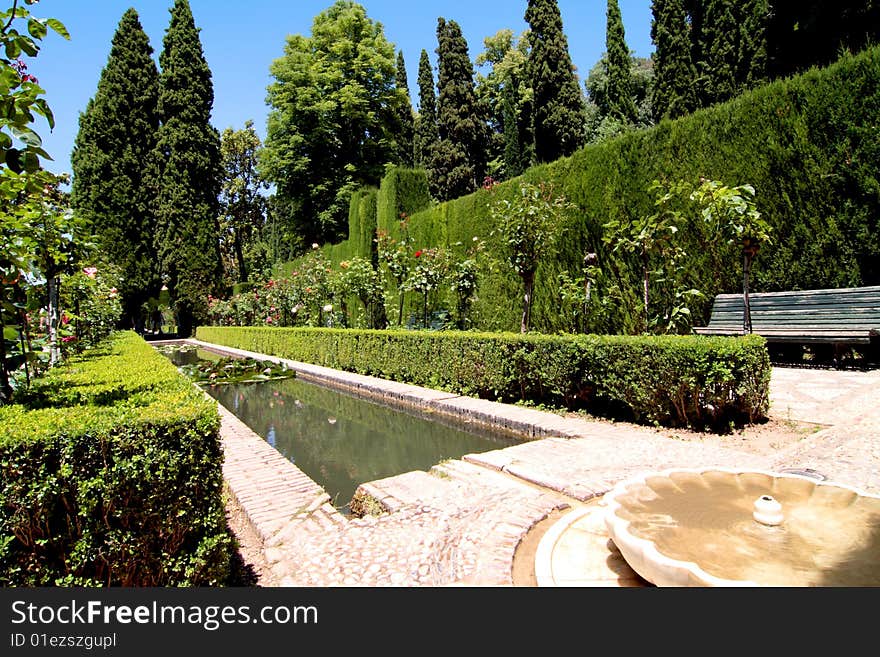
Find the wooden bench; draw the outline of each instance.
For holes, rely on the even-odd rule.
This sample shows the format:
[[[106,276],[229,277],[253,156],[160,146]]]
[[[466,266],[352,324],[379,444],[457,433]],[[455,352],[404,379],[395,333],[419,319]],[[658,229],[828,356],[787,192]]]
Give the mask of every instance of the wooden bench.
[[[880,329],[880,286],[856,288],[832,289],[749,294],[753,332],[765,338],[769,344],[793,345],[824,345],[832,347],[836,361],[844,348],[863,344],[876,351]],[[708,326],[694,328],[695,333],[703,335],[743,335],[743,294],[722,294],[715,298]]]

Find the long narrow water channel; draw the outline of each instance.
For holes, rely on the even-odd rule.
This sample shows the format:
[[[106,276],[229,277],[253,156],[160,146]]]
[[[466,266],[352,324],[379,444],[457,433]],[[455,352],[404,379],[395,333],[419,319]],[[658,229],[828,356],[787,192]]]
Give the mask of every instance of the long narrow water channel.
[[[323,488],[340,511],[348,514],[348,504],[360,484],[415,470],[426,470],[445,460],[507,447],[521,442],[515,439],[455,423],[451,420],[429,419],[408,410],[402,410],[364,399],[342,391],[296,378],[258,383],[207,385],[204,389]],[[217,355],[202,349],[196,351],[172,352],[171,359],[178,365],[190,364],[200,360],[217,360]]]

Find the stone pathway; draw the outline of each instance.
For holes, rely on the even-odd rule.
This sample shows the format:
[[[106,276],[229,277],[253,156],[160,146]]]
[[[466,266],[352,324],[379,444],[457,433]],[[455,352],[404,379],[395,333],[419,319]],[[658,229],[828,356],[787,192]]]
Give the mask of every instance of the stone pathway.
[[[381,515],[348,520],[333,507],[323,490],[221,406],[227,487],[262,538],[274,581],[286,586],[511,586],[514,553],[529,530],[556,510],[578,512],[623,479],[639,473],[673,467],[731,466],[764,469],[810,467],[833,479],[873,493],[880,493],[880,372],[865,373],[806,370],[773,370],[772,413],[828,426],[793,448],[769,457],[666,438],[649,429],[563,417],[551,413],[458,396],[286,360],[301,376],[356,391],[363,396],[383,399],[477,422],[499,423],[510,431],[542,439],[438,464],[428,472],[412,472],[361,485],[356,497],[382,511]],[[606,567],[595,578],[596,585],[627,585],[629,575]],[[595,526],[582,539],[601,542],[601,527]],[[250,352],[220,347],[230,354],[267,358]]]

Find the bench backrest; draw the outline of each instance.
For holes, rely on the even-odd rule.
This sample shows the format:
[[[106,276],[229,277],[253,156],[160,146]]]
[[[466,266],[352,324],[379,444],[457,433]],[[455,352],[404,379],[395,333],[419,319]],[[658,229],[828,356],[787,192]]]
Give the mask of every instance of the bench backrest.
[[[801,326],[806,330],[813,328],[844,329],[880,329],[880,286],[856,288],[814,290],[772,293],[755,293],[749,295],[752,321],[754,331],[777,328],[796,329]],[[716,297],[711,314],[710,326],[741,326],[743,313],[743,294],[723,294]]]

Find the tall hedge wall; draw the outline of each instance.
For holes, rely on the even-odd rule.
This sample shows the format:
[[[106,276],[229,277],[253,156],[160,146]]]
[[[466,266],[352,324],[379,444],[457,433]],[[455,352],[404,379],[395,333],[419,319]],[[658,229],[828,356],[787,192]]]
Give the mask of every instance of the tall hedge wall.
[[[229,581],[231,547],[222,498],[222,454],[216,405],[197,389],[166,359],[134,333],[122,333],[36,382],[29,395],[18,404],[0,407],[0,586],[181,586],[224,585]]]
[[[753,290],[766,291],[871,285],[880,284],[880,176],[880,47],[854,55],[847,55],[830,67],[769,84],[721,105],[583,149],[568,158],[528,170],[523,179],[546,182],[576,204],[576,211],[558,229],[561,239],[556,253],[545,260],[538,273],[532,319],[533,329],[548,333],[566,330],[557,277],[562,270],[576,276],[586,252],[597,252],[606,282],[619,284],[622,296],[610,309],[604,330],[624,333],[632,330],[639,303],[637,263],[623,260],[602,243],[603,224],[613,219],[627,221],[653,212],[654,197],[647,189],[654,179],[698,181],[702,176],[732,185],[751,184],[756,188],[758,208],[773,227],[773,242],[762,250],[753,267]],[[488,254],[496,256],[498,266],[484,267],[472,316],[475,326],[489,330],[513,330],[518,326],[521,290],[518,278],[504,265],[501,241],[491,237],[490,202],[515,192],[517,181],[512,181],[412,214],[407,225],[419,248],[468,244],[475,235],[486,239]],[[689,254],[689,278],[707,297],[693,307],[695,325],[707,321],[712,299],[717,293],[737,291],[741,285],[739,257],[732,246],[701,244],[695,234],[687,234],[684,242]],[[377,194],[378,228],[392,229],[401,208],[410,207],[402,201],[403,180],[415,179],[415,172],[391,172]],[[718,273],[710,265],[713,248],[720,249],[727,268]]]

